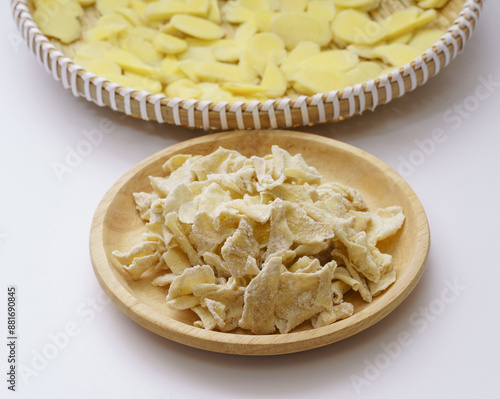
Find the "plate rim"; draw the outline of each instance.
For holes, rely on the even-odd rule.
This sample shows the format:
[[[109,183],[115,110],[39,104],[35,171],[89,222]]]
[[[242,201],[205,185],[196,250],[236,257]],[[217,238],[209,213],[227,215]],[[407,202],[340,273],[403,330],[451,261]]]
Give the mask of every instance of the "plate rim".
[[[419,199],[406,181],[394,170],[378,158],[356,147],[337,140],[314,134],[283,130],[246,132],[242,131],[224,132],[198,137],[169,146],[144,159],[131,168],[114,183],[100,201],[93,216],[89,240],[90,257],[94,273],[102,289],[111,300],[126,316],[150,331],[178,343],[214,352],[247,355],[268,355],[292,353],[315,348],[333,343],[349,337],[370,327],[392,312],[412,291],[420,279],[425,269],[430,247],[430,230],[424,209]],[[248,335],[206,330],[176,320],[152,308],[132,295],[113,274],[112,266],[108,260],[103,240],[104,225],[109,203],[130,179],[150,164],[172,153],[181,151],[195,144],[200,144],[239,134],[287,136],[291,133],[320,144],[331,145],[362,157],[380,168],[402,189],[409,200],[416,215],[417,229],[414,255],[405,285],[392,287],[385,292],[383,298],[350,317],[327,326],[315,329],[284,334],[260,335]]]

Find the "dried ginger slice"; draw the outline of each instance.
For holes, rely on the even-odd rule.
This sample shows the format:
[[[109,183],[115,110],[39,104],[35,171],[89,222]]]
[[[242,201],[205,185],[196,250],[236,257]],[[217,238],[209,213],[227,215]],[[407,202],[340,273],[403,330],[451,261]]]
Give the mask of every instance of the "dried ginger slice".
[[[274,312],[275,312],[275,322],[277,327],[281,333],[287,333],[305,321],[317,314],[324,311],[329,311],[332,307],[332,297],[333,293],[331,284],[336,266],[335,262],[331,261],[315,273],[295,273],[285,272],[281,274],[279,287],[276,296]]]
[[[258,275],[251,280],[245,292],[244,299],[244,306],[242,316],[238,323],[240,327],[251,331],[255,334],[269,334],[275,331],[274,305],[280,282],[280,277],[282,265],[280,257],[272,257],[264,264],[262,269]]]

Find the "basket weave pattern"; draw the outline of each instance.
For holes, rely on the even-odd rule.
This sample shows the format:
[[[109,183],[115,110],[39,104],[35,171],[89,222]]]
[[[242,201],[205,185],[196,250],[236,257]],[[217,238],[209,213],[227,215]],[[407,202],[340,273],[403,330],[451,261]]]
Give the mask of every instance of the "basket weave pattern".
[[[11,0],[12,12],[18,28],[31,51],[35,54],[38,61],[55,79],[61,81],[64,88],[70,89],[75,96],[82,96],[100,106],[105,106],[138,118],[193,128],[225,130],[232,129],[253,129],[291,127],[310,125],[333,121],[339,121],[368,110],[374,110],[378,105],[387,103],[424,84],[450,63],[465,46],[477,24],[485,0],[467,0],[459,15],[447,32],[436,44],[410,63],[384,77],[338,91],[310,96],[301,96],[294,100],[289,98],[268,100],[264,102],[254,101],[247,103],[239,101],[235,103],[202,101],[191,99],[169,98],[161,94],[152,95],[151,93],[124,87],[91,73],[75,63],[55,47],[34,22],[26,0]]]

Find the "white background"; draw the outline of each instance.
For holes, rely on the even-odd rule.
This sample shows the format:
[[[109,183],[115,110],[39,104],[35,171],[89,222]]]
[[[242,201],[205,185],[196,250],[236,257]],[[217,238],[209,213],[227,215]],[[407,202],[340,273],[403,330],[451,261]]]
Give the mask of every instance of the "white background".
[[[112,304],[105,304],[92,269],[88,249],[89,230],[95,208],[109,187],[139,161],[165,147],[205,133],[135,120],[76,98],[48,75],[21,41],[5,4],[0,15],[1,136],[0,155],[1,190],[0,231],[2,342],[6,341],[7,284],[18,286],[18,381],[16,394],[6,391],[7,351],[3,342],[0,349],[1,397],[36,398],[139,398],[172,399],[188,397],[215,398],[298,397],[439,398],[499,397],[497,388],[500,353],[499,282],[500,276],[499,245],[500,100],[499,1],[489,1],[482,15],[480,24],[464,53],[429,83],[398,100],[346,122],[299,129],[341,140],[374,154],[404,175],[423,203],[431,225],[432,245],[426,272],[416,289],[393,313],[372,328],[339,343],[303,353],[273,357],[240,357],[204,352],[162,339],[131,321]],[[70,171],[58,177],[53,168],[86,139],[83,131],[97,129],[107,119],[115,129]],[[449,291],[447,305],[439,298],[447,284],[458,285],[455,295]],[[50,334],[60,337],[62,349],[52,351]],[[440,129],[446,140],[431,144],[433,130]],[[401,333],[411,336],[406,346],[398,349],[397,339]],[[481,79],[497,82],[490,90],[481,85]],[[74,328],[72,338],[61,338],[66,328]],[[425,142],[431,151],[424,155],[417,144]],[[392,359],[385,354],[384,344],[394,349]],[[427,311],[427,319],[417,313]]]

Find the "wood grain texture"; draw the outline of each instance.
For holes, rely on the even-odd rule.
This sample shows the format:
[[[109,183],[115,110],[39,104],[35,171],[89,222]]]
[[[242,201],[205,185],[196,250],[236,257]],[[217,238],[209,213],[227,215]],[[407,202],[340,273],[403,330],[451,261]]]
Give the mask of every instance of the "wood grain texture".
[[[294,107],[296,103],[294,98],[286,100],[276,99],[271,108],[275,119],[275,125],[263,103],[258,104],[258,111],[254,114],[247,102],[237,107],[238,113],[231,108],[235,105],[230,103],[224,107],[227,123],[222,122],[220,112],[215,111],[216,103],[209,103],[207,115],[197,107],[186,109],[187,101],[181,101],[175,111],[168,104],[171,99],[163,97],[160,108],[161,118],[166,123],[192,128],[217,129],[256,129],[276,127],[287,127],[318,124],[323,122],[340,121],[373,108],[374,104],[379,105],[385,104],[413,89],[412,77],[401,68],[402,80],[404,84],[404,93],[401,91],[397,80],[392,81],[392,74],[388,75],[390,82],[384,82],[380,79],[375,80],[376,98],[366,84],[362,85],[363,102],[358,95],[350,99],[344,96],[346,90],[340,90],[338,94],[338,105],[328,101],[328,93],[322,96],[324,110],[313,104],[314,96],[307,97],[305,101],[306,108]],[[462,34],[455,37],[456,44],[443,40],[449,55],[461,50],[466,46],[463,38],[469,38],[479,16],[479,11],[473,11],[474,17],[466,16],[467,24],[459,23],[453,24],[465,8],[466,0],[450,0],[445,7],[438,10],[438,17],[432,26],[447,30],[453,28],[459,29]],[[47,40],[67,57],[71,58],[83,40],[78,41],[70,45],[63,45],[56,40],[45,39],[39,32],[20,29],[38,60],[47,70],[60,79],[67,81],[71,79],[68,69],[59,63],[46,63],[47,58],[40,49]],[[159,121],[154,105],[150,101],[153,95],[146,95],[146,102],[142,104],[145,115],[141,114],[141,92],[134,91],[130,95],[130,116],[150,120]],[[114,101],[119,112],[127,113],[124,98],[120,95],[115,96],[106,90],[98,90],[93,78],[88,86],[89,99],[95,102],[99,100],[98,91],[102,97],[103,104],[110,107]],[[380,8],[371,12],[374,19],[379,21],[395,11],[416,4],[416,0],[382,0]],[[447,56],[444,51],[429,57],[425,53],[422,57],[430,78],[447,63]],[[93,25],[98,15],[94,7],[86,7],[86,13],[81,19],[84,35],[86,30]],[[414,61],[410,64],[414,75],[416,87],[420,86],[426,82],[422,68]],[[84,97],[86,85],[83,76],[88,72],[82,69],[77,71],[75,82],[78,93]],[[22,12],[15,20],[19,25],[22,19],[30,21],[28,27],[36,26],[28,12]],[[13,4],[25,1],[29,11],[33,12],[33,0],[11,0]],[[385,84],[389,85],[393,95],[388,100]],[[122,93],[126,89],[120,86],[115,93]],[[482,6],[485,0],[475,0],[476,4]],[[103,88],[109,87],[110,82],[105,82]],[[64,58],[60,55],[53,55],[59,59]],[[440,65],[437,69],[436,58]],[[437,52],[437,45],[432,48]],[[350,102],[354,101],[353,110]],[[204,124],[204,114],[207,119]],[[178,113],[179,118],[174,117]]]
[[[409,185],[390,167],[370,154],[349,145],[323,137],[304,133],[284,131],[266,131],[240,132],[209,135],[186,141],[167,148],[139,163],[115,183],[98,206],[93,220],[90,237],[90,251],[94,271],[102,288],[120,310],[133,320],[154,333],[183,344],[215,352],[250,355],[272,355],[302,351],[333,343],[357,333],[373,325],[392,311],[405,299],[415,286],[423,273],[430,245],[429,227],[423,207]],[[361,192],[371,210],[392,205],[400,205],[403,209],[406,219],[402,229],[395,235],[378,244],[382,252],[391,253],[398,279],[386,292],[375,298],[371,304],[364,303],[356,293],[346,294],[346,299],[355,305],[355,315],[329,326],[313,329],[308,321],[287,334],[257,335],[241,330],[229,333],[204,330],[191,325],[198,318],[191,310],[175,311],[166,306],[167,289],[152,286],[151,281],[157,275],[152,270],[136,282],[131,279],[110,253],[116,249],[125,251],[139,241],[144,230],[144,223],[136,211],[132,193],[140,191],[151,191],[148,176],[165,176],[160,166],[172,156],[181,153],[207,155],[221,146],[238,151],[247,156],[269,154],[274,143],[293,154],[301,153],[308,164],[317,168],[323,176],[322,182],[337,181],[357,189]]]

